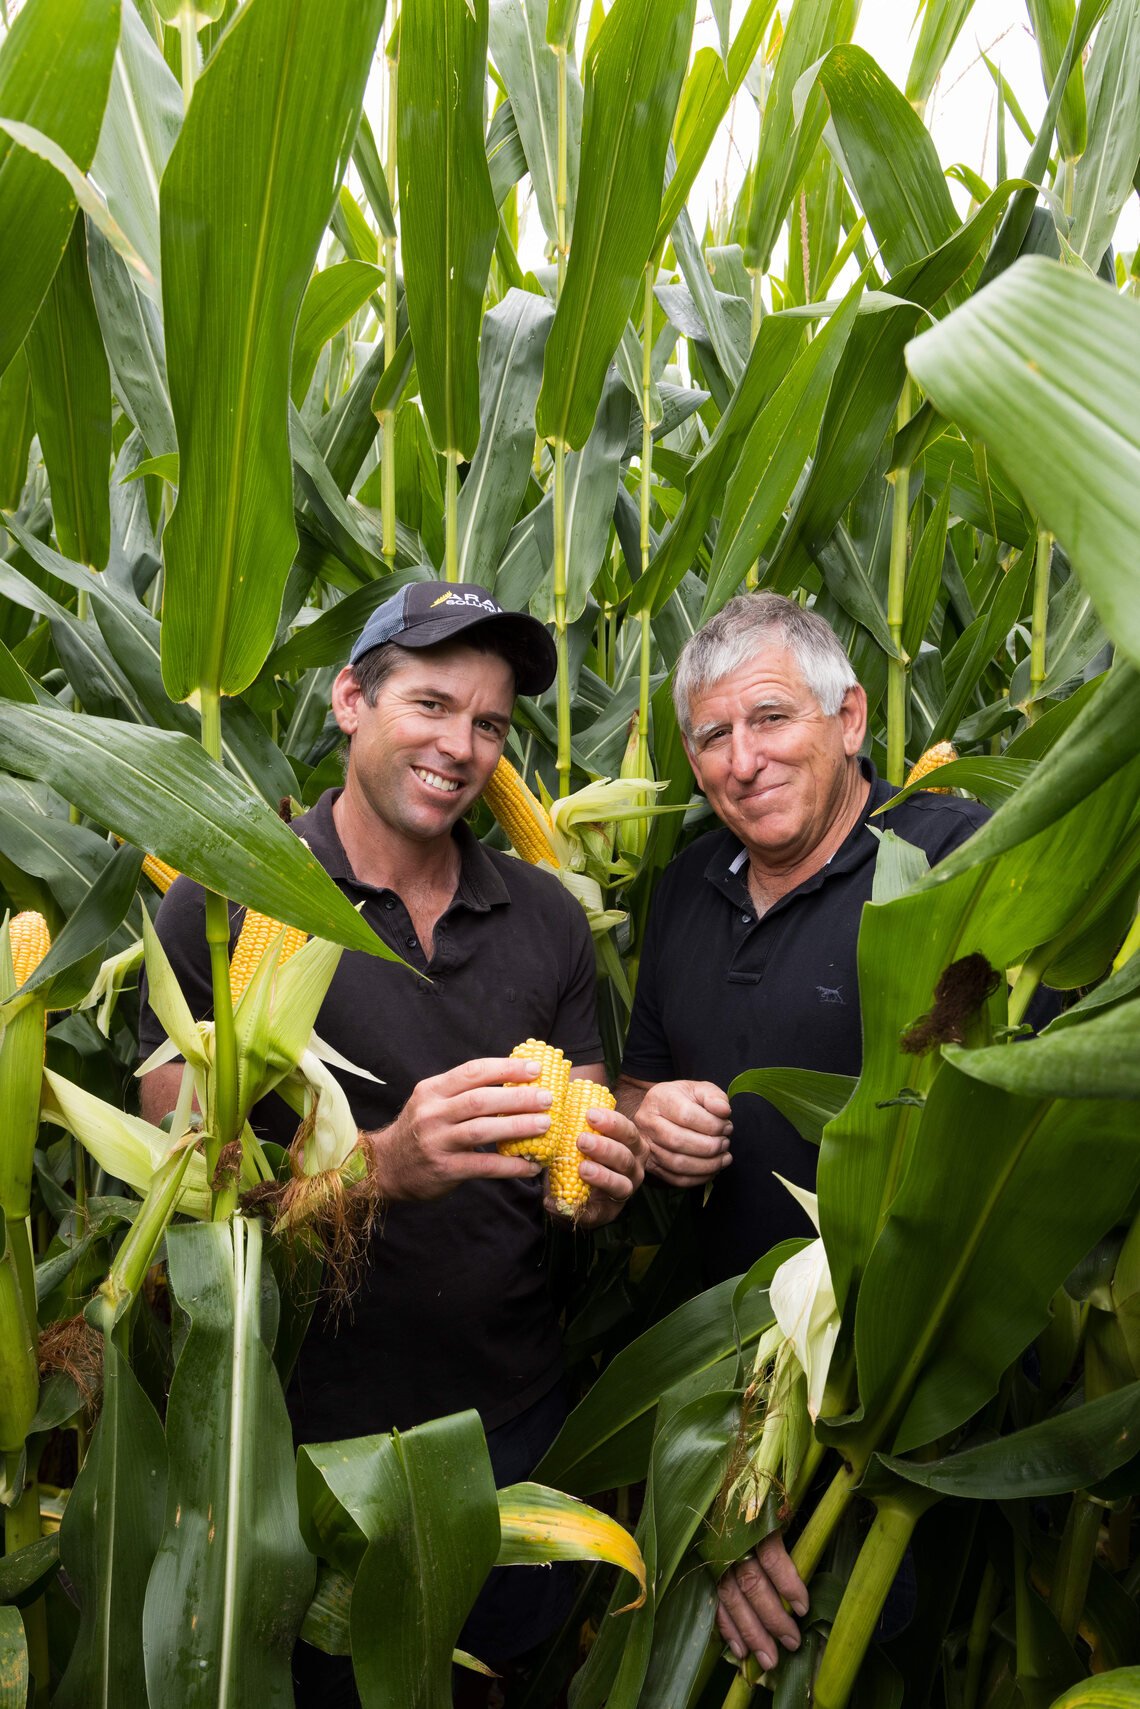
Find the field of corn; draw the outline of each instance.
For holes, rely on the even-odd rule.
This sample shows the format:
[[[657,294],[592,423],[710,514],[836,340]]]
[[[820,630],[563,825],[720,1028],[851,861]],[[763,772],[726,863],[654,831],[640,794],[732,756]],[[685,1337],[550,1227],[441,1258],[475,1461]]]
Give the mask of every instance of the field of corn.
[[[457,1634],[494,1562],[582,1561],[576,1608],[531,1675],[523,1709],[551,1709],[571,1672],[573,1709],[1022,1708],[1140,1704],[1140,260],[1113,241],[1140,185],[1140,0],[1026,0],[1041,81],[1017,89],[987,56],[995,166],[944,159],[924,119],[954,46],[986,31],[982,0],[922,0],[902,88],[856,43],[860,1],[533,0],[289,0],[0,0],[0,902],[10,917],[0,936],[0,1709],[241,1709],[290,1705],[293,1643],[350,1655],[366,1709],[447,1709]],[[518,703],[505,772],[478,812],[477,831],[555,869],[591,918],[608,1067],[618,1066],[650,895],[672,853],[707,826],[672,712],[668,679],[684,639],[744,586],[790,593],[834,625],[868,693],[871,757],[893,785],[933,746],[954,744],[937,782],[985,802],[994,817],[931,875],[907,844],[884,840],[859,945],[865,1061],[859,1078],[742,1066],[734,1095],[767,1097],[819,1148],[817,1241],[785,1243],[737,1281],[700,1293],[685,1195],[650,1184],[621,1221],[595,1235],[551,1235],[577,1406],[531,1483],[496,1491],[476,1414],[294,1454],[283,1394],[322,1265],[346,1284],[363,1235],[357,1131],[312,1029],[343,947],[387,952],[283,821],[342,776],[328,689],[370,611],[411,579],[476,581],[552,626],[560,670],[548,695]],[[716,1638],[714,1580],[780,1517],[813,1596],[802,1649],[763,1679]],[[205,885],[215,1018],[193,1019],[150,925],[173,868]],[[187,1071],[168,1133],[138,1116],[137,983],[144,956],[155,1009]],[[1006,977],[917,1056],[899,1048],[949,965],[975,952]],[[707,220],[693,188],[747,109],[760,140]],[[273,1087],[295,1107],[305,1140],[290,1155],[253,1137],[248,1112]],[[245,972],[229,965],[227,899],[271,921]],[[918,1587],[910,1625],[877,1642],[879,1609],[903,1560]],[[1040,986],[1064,993],[1064,1011],[1039,1037],[1014,1043]]]

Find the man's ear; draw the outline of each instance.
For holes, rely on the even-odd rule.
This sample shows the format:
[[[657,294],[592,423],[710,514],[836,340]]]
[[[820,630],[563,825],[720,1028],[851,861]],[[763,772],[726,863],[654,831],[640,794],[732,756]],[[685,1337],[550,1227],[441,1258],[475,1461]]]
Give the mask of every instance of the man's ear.
[[[330,696],[331,707],[339,727],[346,735],[354,735],[359,722],[359,709],[364,697],[351,666],[345,666],[338,674],[333,683]]]
[[[844,750],[848,757],[853,757],[860,752],[866,734],[868,717],[866,691],[857,682],[846,690],[839,712],[843,733]]]

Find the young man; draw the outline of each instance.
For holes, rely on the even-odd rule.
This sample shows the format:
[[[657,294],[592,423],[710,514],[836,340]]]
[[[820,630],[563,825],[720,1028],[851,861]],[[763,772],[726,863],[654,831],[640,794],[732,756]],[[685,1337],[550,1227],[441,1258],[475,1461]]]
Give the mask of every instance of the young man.
[[[556,673],[553,643],[536,619],[503,610],[485,588],[412,583],[375,611],[332,687],[332,710],[349,743],[346,785],[325,795],[294,827],[371,926],[417,972],[346,950],[316,1024],[320,1036],[382,1083],[342,1076],[354,1115],[372,1147],[384,1208],[361,1291],[336,1325],[316,1319],[301,1352],[288,1400],[297,1441],[331,1440],[407,1427],[471,1406],[480,1412],[499,1484],[526,1478],[564,1417],[559,1336],[544,1269],[543,1197],[536,1164],[495,1153],[494,1141],[529,1136],[549,1125],[549,1095],[523,1083],[509,1051],[530,1036],[561,1046],[582,1077],[605,1080],[595,1012],[595,960],[587,919],[577,901],[551,876],[481,844],[464,822],[502,754],[516,692],[541,693]],[[501,1663],[539,1643],[560,1620],[563,1597],[557,1573],[513,1571],[481,1597],[462,1642],[482,1658]],[[589,1114],[599,1136],[582,1136],[580,1170],[592,1189],[582,1221],[591,1226],[613,1219],[642,1180],[648,1147],[626,1116],[598,1110]],[[192,1004],[203,1015],[211,1006],[202,891],[180,879],[160,909],[157,927]],[[154,1120],[173,1105],[180,1068],[175,1064],[143,1081],[143,1110]],[[335,1687],[320,1657],[309,1702],[352,1703],[351,1674]],[[141,1034],[144,1054],[162,1036],[148,1012]],[[270,1135],[288,1143],[296,1120]]]
[[[695,842],[672,863],[659,885],[646,933],[618,1097],[650,1146],[649,1171],[678,1187],[714,1187],[699,1219],[707,1283],[741,1272],[779,1240],[813,1230],[772,1173],[812,1187],[817,1153],[769,1103],[748,1097],[732,1111],[724,1088],[746,1068],[789,1066],[856,1075],[862,1059],[856,948],[862,906],[870,897],[878,842],[869,815],[895,793],[859,755],[867,724],[866,697],[837,638],[824,621],[775,593],[739,595],[685,644],[673,680],[677,715],[693,771],[722,827]],[[796,1649],[799,1629],[784,1605],[806,1613],[807,1594],[777,1532],[720,1581],[719,1630],[740,1658],[751,1649],[765,1667],[776,1665],[777,1643]],[[988,815],[982,807],[955,797],[919,792],[875,824],[924,849],[932,864],[970,836]]]

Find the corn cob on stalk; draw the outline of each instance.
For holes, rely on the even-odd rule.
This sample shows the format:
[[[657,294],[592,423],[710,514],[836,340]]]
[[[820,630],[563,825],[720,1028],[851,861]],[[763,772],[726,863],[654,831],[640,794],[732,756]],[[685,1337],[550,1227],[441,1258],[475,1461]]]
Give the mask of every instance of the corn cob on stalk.
[[[625,780],[653,776],[651,765],[647,761],[643,771],[641,763],[640,728],[640,715],[636,711],[631,718],[627,742],[619,770],[619,778]],[[649,827],[649,815],[643,817],[623,820],[617,824],[617,844],[620,851],[635,860],[640,860],[645,850]],[[640,798],[647,806],[651,799],[650,794]]]
[[[38,912],[29,910],[18,914],[9,921],[9,937],[15,981],[17,988],[23,985],[43,960],[50,947],[50,933],[44,917]]]
[[[550,1127],[545,1133],[517,1141],[500,1143],[496,1148],[501,1155],[526,1157],[547,1165],[554,1156],[557,1140],[559,1113],[569,1085],[571,1064],[565,1058],[561,1050],[544,1042],[529,1038],[512,1050],[512,1058],[539,1062],[540,1074],[535,1086],[551,1093],[553,1100],[550,1112]]]
[[[142,870],[164,896],[173,883],[180,875],[176,869],[154,855],[146,854],[142,864]]]
[[[586,1079],[574,1079],[569,1081],[556,1126],[555,1152],[549,1164],[550,1193],[558,1213],[576,1218],[580,1215],[589,1197],[590,1184],[582,1179],[579,1170],[581,1158],[577,1143],[580,1134],[597,1132],[586,1119],[586,1111],[595,1107],[610,1109],[615,1108],[615,1099],[609,1088]]]
[[[0,1208],[9,1223],[20,1223],[29,1215],[34,1146],[38,1130],[41,1083],[45,1052],[46,1003],[38,991],[6,1019],[0,1039],[0,1110],[3,1114],[3,1128],[0,1134]],[[0,972],[0,1002],[12,997],[44,958],[50,946],[50,934],[42,915],[30,910],[10,919],[2,953],[6,964]]]
[[[483,798],[505,832],[517,854],[529,863],[534,864],[545,861],[556,867],[560,865],[553,838],[553,828],[546,810],[525,784],[521,776],[505,756],[501,756],[483,794]]]
[[[940,742],[923,753],[907,775],[905,784],[909,786],[922,779],[942,766],[955,760],[959,757],[952,743],[948,742]],[[953,794],[953,789],[927,785],[927,790],[932,793]]]
[[[9,1237],[0,1251],[0,1457],[17,1454],[23,1447],[38,1405],[39,1386],[34,1327],[30,1324],[13,1244]]]
[[[247,909],[241,930],[231,958],[230,971],[230,988],[232,1002],[236,1005],[247,988],[262,958],[275,940],[280,939],[276,965],[281,967],[307,942],[308,934],[298,928],[288,926],[254,910]]]

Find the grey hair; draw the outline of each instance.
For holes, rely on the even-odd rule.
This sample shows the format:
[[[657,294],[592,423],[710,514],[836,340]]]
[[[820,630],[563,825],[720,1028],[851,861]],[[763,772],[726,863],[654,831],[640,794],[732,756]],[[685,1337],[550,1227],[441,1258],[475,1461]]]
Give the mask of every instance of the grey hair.
[[[767,646],[783,646],[794,658],[804,681],[826,717],[838,714],[847,690],[857,685],[857,677],[835,633],[824,619],[800,607],[795,601],[767,590],[737,595],[686,642],[677,661],[672,692],[679,726],[687,741],[692,741],[691,707],[695,696],[727,677]]]

